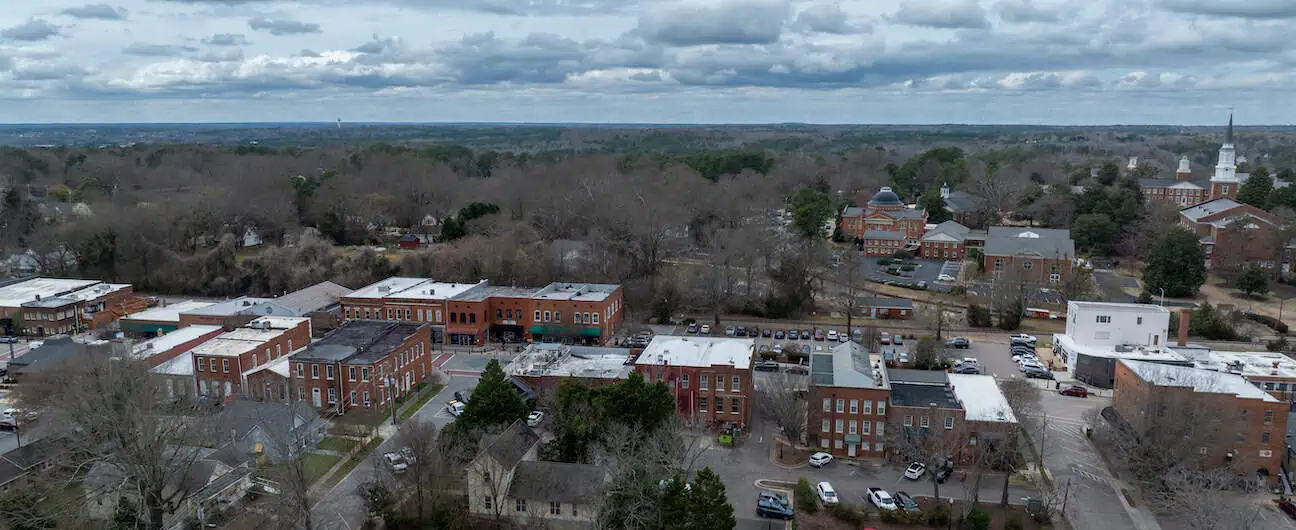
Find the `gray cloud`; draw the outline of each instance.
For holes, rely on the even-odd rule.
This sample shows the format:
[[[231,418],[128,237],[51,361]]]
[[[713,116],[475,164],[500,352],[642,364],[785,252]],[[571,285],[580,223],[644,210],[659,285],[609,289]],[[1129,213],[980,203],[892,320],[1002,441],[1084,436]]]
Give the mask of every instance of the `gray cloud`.
[[[948,1],[942,2],[903,3],[895,14],[884,17],[889,21],[902,24],[942,29],[982,29],[990,27],[985,10],[974,0],[962,0]]]
[[[659,13],[650,13],[641,17],[638,24],[638,31],[646,41],[659,43],[671,46],[691,46],[713,44],[770,44],[778,41],[785,23],[791,14],[789,4],[782,2],[746,2],[726,1],[715,7],[689,6],[678,6]]]
[[[248,23],[251,29],[268,33],[272,35],[279,36],[300,34],[321,33],[320,24],[310,23],[287,19],[270,19],[263,17],[257,17],[249,20]]]
[[[513,16],[552,15],[573,15],[620,12],[639,4],[641,0],[585,0],[574,2],[567,0],[373,0],[371,2],[409,8],[437,11],[449,9],[454,10]],[[153,0],[178,4],[232,6],[239,6],[276,3],[282,0]],[[299,0],[305,3],[324,5],[336,5],[346,3],[350,0]]]
[[[67,16],[82,19],[113,20],[125,20],[127,15],[127,10],[120,7],[116,7],[103,3],[97,4],[87,4],[83,6],[64,9],[60,13]]]
[[[193,59],[202,62],[218,63],[225,62],[235,62],[244,60],[245,57],[241,49],[235,48],[227,48],[223,49],[209,50],[193,57]]]
[[[793,25],[797,30],[809,33],[820,33],[846,35],[869,32],[873,28],[866,24],[852,24],[848,16],[842,9],[840,4],[817,4],[809,7],[799,13]]]
[[[1189,14],[1215,16],[1261,19],[1273,19],[1296,18],[1296,1],[1288,0],[1156,0],[1155,6],[1167,11]]]
[[[61,26],[50,23],[44,19],[34,18],[23,24],[0,30],[0,38],[21,41],[28,41],[30,42],[46,40],[59,34]]]
[[[437,51],[437,55],[449,70],[453,80],[466,85],[509,83],[558,83],[566,80],[569,75],[586,71],[585,62],[587,50],[578,42],[551,34],[534,33],[520,40],[498,39],[493,32],[464,36],[454,45]]]
[[[196,48],[185,46],[158,44],[153,44],[134,42],[122,49],[122,53],[129,55],[157,57],[169,57],[182,56],[187,53],[196,52]]]
[[[1038,6],[1031,0],[1004,0],[995,6],[995,11],[1003,21],[1011,23],[1055,23],[1060,21],[1061,17],[1059,11]]]
[[[202,39],[201,43],[211,46],[240,46],[250,44],[243,34],[215,34],[210,37]]]
[[[14,65],[14,61],[6,55],[0,54],[0,72],[4,72],[12,69]]]
[[[43,62],[29,64],[13,70],[10,77],[17,81],[53,81],[86,76],[89,71],[79,66],[63,64],[56,64]]]

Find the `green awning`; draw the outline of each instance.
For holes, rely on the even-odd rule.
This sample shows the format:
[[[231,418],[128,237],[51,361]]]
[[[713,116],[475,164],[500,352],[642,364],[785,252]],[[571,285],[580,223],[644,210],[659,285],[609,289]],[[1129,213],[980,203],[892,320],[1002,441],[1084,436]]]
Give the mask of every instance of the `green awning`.
[[[559,326],[552,326],[534,325],[530,327],[530,334],[537,335],[580,336],[593,337],[599,337],[601,334],[601,329],[597,327]]]
[[[847,434],[844,439],[845,443],[852,444],[858,444],[862,442],[861,436],[857,434]]]

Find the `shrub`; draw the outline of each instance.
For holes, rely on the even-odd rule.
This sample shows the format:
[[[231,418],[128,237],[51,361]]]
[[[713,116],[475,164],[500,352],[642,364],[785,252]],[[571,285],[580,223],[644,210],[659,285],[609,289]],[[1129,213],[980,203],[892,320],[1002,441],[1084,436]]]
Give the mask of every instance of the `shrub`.
[[[1153,303],[1153,298],[1150,292],[1145,290],[1146,291],[1142,291],[1138,297],[1137,302],[1141,304],[1149,304]]]
[[[1004,528],[1006,530],[1023,530],[1024,526],[1020,519],[1013,517],[1006,522]]]
[[[981,327],[985,328],[992,327],[993,323],[991,313],[988,308],[975,304],[970,304],[967,310],[967,318],[969,327]]]
[[[763,351],[758,354],[762,360],[772,360],[777,358],[778,354],[772,351]]]
[[[988,530],[990,525],[991,516],[987,511],[979,507],[973,507],[966,519],[968,528],[972,530]]]
[[[813,489],[808,480],[803,477],[798,480],[794,493],[796,509],[808,513],[813,513],[817,512],[819,508],[816,496]]]
[[[1286,334],[1288,331],[1288,325],[1276,318],[1265,315],[1253,313],[1243,313],[1242,317],[1265,325],[1281,334]]]
[[[867,518],[866,512],[859,509],[854,505],[850,504],[837,504],[827,506],[829,512],[834,518],[854,526],[863,523]]]
[[[900,266],[900,270],[906,272],[911,272],[915,270],[915,266],[911,264],[905,264]]]
[[[947,506],[940,504],[923,511],[922,518],[927,524],[932,526],[947,527],[950,521],[950,516]]]
[[[1285,338],[1281,337],[1275,340],[1269,341],[1265,344],[1268,351],[1279,352],[1284,352],[1289,349],[1290,345]]]
[[[876,261],[877,265],[884,266],[889,266],[891,262],[891,258],[888,258],[884,257],[882,258],[878,258]]]

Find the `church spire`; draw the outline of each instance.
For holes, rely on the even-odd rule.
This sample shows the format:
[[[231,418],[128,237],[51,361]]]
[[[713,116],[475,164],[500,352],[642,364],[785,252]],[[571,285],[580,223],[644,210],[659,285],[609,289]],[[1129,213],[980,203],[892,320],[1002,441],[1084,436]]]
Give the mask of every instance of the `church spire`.
[[[1234,144],[1233,123],[1233,113],[1230,109],[1230,113],[1228,125],[1226,133],[1225,144]]]

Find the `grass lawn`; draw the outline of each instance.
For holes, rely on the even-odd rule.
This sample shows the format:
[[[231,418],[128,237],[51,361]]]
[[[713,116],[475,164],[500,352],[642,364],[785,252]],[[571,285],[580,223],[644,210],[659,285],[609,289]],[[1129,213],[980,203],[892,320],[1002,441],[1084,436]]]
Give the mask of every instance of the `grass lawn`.
[[[436,384],[426,387],[412,402],[408,401],[401,406],[403,407],[398,413],[398,421],[403,422],[410,418],[436,395],[445,386],[441,384]]]
[[[346,453],[359,442],[353,440],[336,437],[325,437],[317,446],[318,449],[334,451]]]
[[[307,453],[304,457],[304,469],[306,477],[308,483],[312,484],[320,478],[340,460],[340,456],[335,455],[312,453]]]
[[[333,476],[331,476],[326,485],[329,489],[335,486],[342,480],[361,462],[370,456],[373,451],[384,441],[383,437],[379,436],[375,436],[366,446],[344,463]],[[334,455],[332,458],[337,459]]]

